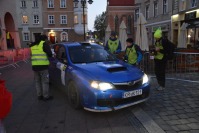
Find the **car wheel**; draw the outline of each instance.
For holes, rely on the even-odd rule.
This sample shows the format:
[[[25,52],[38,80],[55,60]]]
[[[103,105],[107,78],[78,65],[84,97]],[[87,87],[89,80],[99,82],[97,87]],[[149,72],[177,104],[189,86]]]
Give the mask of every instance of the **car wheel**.
[[[80,97],[79,92],[77,88],[74,83],[75,82],[70,82],[68,86],[68,100],[70,104],[73,108],[78,109],[81,107],[80,101]]]

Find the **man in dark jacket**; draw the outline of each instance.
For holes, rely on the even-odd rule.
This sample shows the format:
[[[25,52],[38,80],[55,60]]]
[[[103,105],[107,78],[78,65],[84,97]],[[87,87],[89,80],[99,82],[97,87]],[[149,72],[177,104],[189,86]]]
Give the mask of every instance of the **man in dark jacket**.
[[[39,40],[37,40],[33,43],[32,43],[30,47],[31,47],[31,57],[32,69],[34,72],[35,82],[37,94],[39,100],[44,100],[44,101],[53,99],[53,97],[49,95],[49,78],[48,67],[50,63],[49,61],[49,57],[52,57],[52,54],[50,46],[46,43],[47,37],[46,35],[40,35],[40,36]]]

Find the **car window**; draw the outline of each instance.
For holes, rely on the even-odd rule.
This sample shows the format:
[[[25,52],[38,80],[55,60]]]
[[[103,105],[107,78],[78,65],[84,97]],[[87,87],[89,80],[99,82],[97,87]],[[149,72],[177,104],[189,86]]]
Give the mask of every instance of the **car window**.
[[[57,59],[61,62],[63,63],[67,63],[67,59],[66,52],[65,48],[62,46],[60,47],[59,47],[57,55]]]
[[[99,62],[108,61],[112,61],[116,60],[116,58],[102,47],[96,46],[74,46],[69,48],[69,52],[70,58],[73,63],[86,63]]]

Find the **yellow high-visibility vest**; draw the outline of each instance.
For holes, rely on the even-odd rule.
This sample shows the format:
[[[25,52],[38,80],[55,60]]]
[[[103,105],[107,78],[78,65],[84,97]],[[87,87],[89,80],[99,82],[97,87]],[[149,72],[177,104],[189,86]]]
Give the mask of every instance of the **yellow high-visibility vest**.
[[[49,65],[50,64],[46,53],[43,51],[43,43],[46,41],[42,41],[38,44],[40,45],[35,45],[31,47],[31,60],[32,66],[39,65]]]
[[[6,39],[10,39],[10,33],[8,31],[6,34]]]

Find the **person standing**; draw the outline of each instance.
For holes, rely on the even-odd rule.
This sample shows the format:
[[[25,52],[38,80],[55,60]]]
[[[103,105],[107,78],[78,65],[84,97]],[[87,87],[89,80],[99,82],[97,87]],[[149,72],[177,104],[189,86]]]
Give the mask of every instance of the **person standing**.
[[[153,52],[154,54],[155,69],[155,73],[157,80],[157,81],[159,85],[157,88],[157,90],[164,90],[165,88],[165,72],[167,61],[166,57],[165,55],[166,51],[163,46],[164,46],[168,45],[165,43],[167,43],[166,39],[163,39],[162,36],[162,32],[160,28],[156,30],[154,34],[155,42],[155,47]]]
[[[128,38],[126,41],[127,46],[125,51],[125,55],[124,59],[127,60],[128,63],[132,65],[136,65],[141,61],[143,57],[142,52],[139,46],[135,44],[132,38]]]
[[[40,35],[40,36],[39,40],[37,40],[30,46],[31,48],[31,57],[32,69],[34,72],[35,82],[38,99],[39,100],[43,100],[45,101],[53,99],[53,97],[49,95],[49,78],[48,67],[50,63],[49,60],[50,57],[52,57],[52,54],[50,46],[46,43],[47,39],[47,36],[45,35]]]
[[[12,37],[9,31],[6,30],[6,35],[7,47],[9,48],[13,48],[12,43]]]
[[[116,33],[116,32],[112,31],[109,39],[106,44],[105,49],[109,51],[113,54],[117,54],[117,53],[121,52],[121,42],[120,42],[118,38],[117,40]]]

